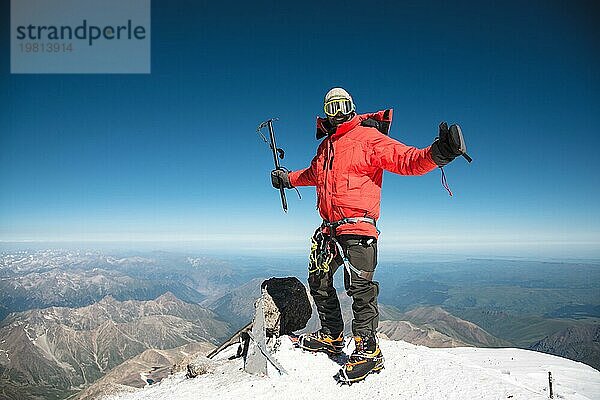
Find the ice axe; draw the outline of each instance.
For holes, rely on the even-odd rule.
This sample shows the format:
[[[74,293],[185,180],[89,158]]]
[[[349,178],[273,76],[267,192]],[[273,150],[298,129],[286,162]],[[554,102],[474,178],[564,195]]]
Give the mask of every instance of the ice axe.
[[[260,135],[264,142],[268,144],[272,151],[275,167],[275,169],[280,169],[279,158],[283,159],[285,154],[283,149],[277,148],[275,138],[273,126],[273,121],[277,121],[279,118],[272,118],[263,122],[259,125],[256,132]],[[279,178],[280,184],[279,188],[283,210],[287,212],[288,208],[287,203],[285,192],[281,178]],[[265,126],[269,128],[270,144],[269,142],[261,131]]]

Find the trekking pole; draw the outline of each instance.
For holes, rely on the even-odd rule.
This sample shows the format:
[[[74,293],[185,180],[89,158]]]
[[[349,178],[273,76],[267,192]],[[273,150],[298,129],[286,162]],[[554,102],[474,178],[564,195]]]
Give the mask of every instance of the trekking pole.
[[[275,138],[273,126],[273,121],[279,120],[276,118],[272,118],[266,121],[265,121],[258,126],[257,131],[262,138],[270,147],[272,151],[275,167],[275,169],[280,169],[279,158],[283,159],[285,154],[283,149],[277,148]],[[281,178],[279,178],[280,186],[279,188],[282,205],[284,212],[288,211],[287,201],[285,193],[285,189]],[[261,131],[264,127],[268,127],[269,131],[270,140],[270,144],[266,138]]]

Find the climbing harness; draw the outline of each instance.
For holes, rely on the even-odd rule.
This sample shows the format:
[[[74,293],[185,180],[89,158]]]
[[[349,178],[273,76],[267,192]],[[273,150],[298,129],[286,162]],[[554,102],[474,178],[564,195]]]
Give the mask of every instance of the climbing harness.
[[[336,229],[340,226],[346,224],[353,224],[361,222],[369,223],[376,227],[376,220],[369,217],[349,217],[333,222],[323,221],[322,225],[317,228],[311,239],[311,251],[309,257],[309,275],[318,271],[322,273],[328,273],[330,269],[330,265],[336,256],[340,256],[347,272],[351,283],[352,276],[351,272],[364,279],[370,280],[373,272],[363,271],[353,266],[338,239],[336,233]],[[370,245],[376,240],[373,238],[368,238],[365,242],[366,245]],[[329,230],[328,234],[324,234],[324,227]]]
[[[323,273],[328,273],[330,269],[330,265],[334,258],[335,258],[337,249],[333,246],[333,242],[324,234],[322,228],[318,227],[311,238],[311,250],[309,256],[309,275],[319,271]]]

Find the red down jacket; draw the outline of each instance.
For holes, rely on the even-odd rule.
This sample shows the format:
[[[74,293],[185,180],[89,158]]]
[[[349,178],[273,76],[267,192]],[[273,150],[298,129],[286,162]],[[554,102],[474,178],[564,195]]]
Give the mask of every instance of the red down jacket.
[[[381,121],[385,119],[391,123],[392,109],[371,114],[357,115],[350,120],[338,126],[334,133],[327,136],[319,146],[316,155],[308,168],[288,173],[292,186],[316,186],[317,196],[317,206],[323,219],[331,222],[338,221],[346,217],[370,217],[378,220],[380,213],[380,202],[383,170],[403,175],[422,175],[438,167],[431,158],[430,147],[420,149],[406,145],[387,136],[372,127],[361,126],[362,121],[369,118]],[[377,237],[378,233],[374,226],[365,221],[353,224],[344,224],[337,228],[337,234],[353,234]]]

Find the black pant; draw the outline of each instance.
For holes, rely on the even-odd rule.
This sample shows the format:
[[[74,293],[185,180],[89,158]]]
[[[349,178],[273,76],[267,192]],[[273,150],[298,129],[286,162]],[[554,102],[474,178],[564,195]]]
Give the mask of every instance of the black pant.
[[[377,262],[377,241],[373,238],[364,236],[348,235],[339,235],[337,239],[352,266],[363,272],[359,275],[354,271],[345,269],[341,254],[337,254],[332,263],[328,272],[318,270],[309,274],[308,281],[311,294],[316,304],[323,332],[336,336],[343,331],[344,327],[339,301],[333,285],[333,278],[335,273],[340,266],[344,269],[344,283],[347,293],[353,300],[352,306],[353,314],[352,329],[353,335],[365,337],[375,335],[378,326],[379,316],[377,301],[379,290],[378,282],[372,280]]]

